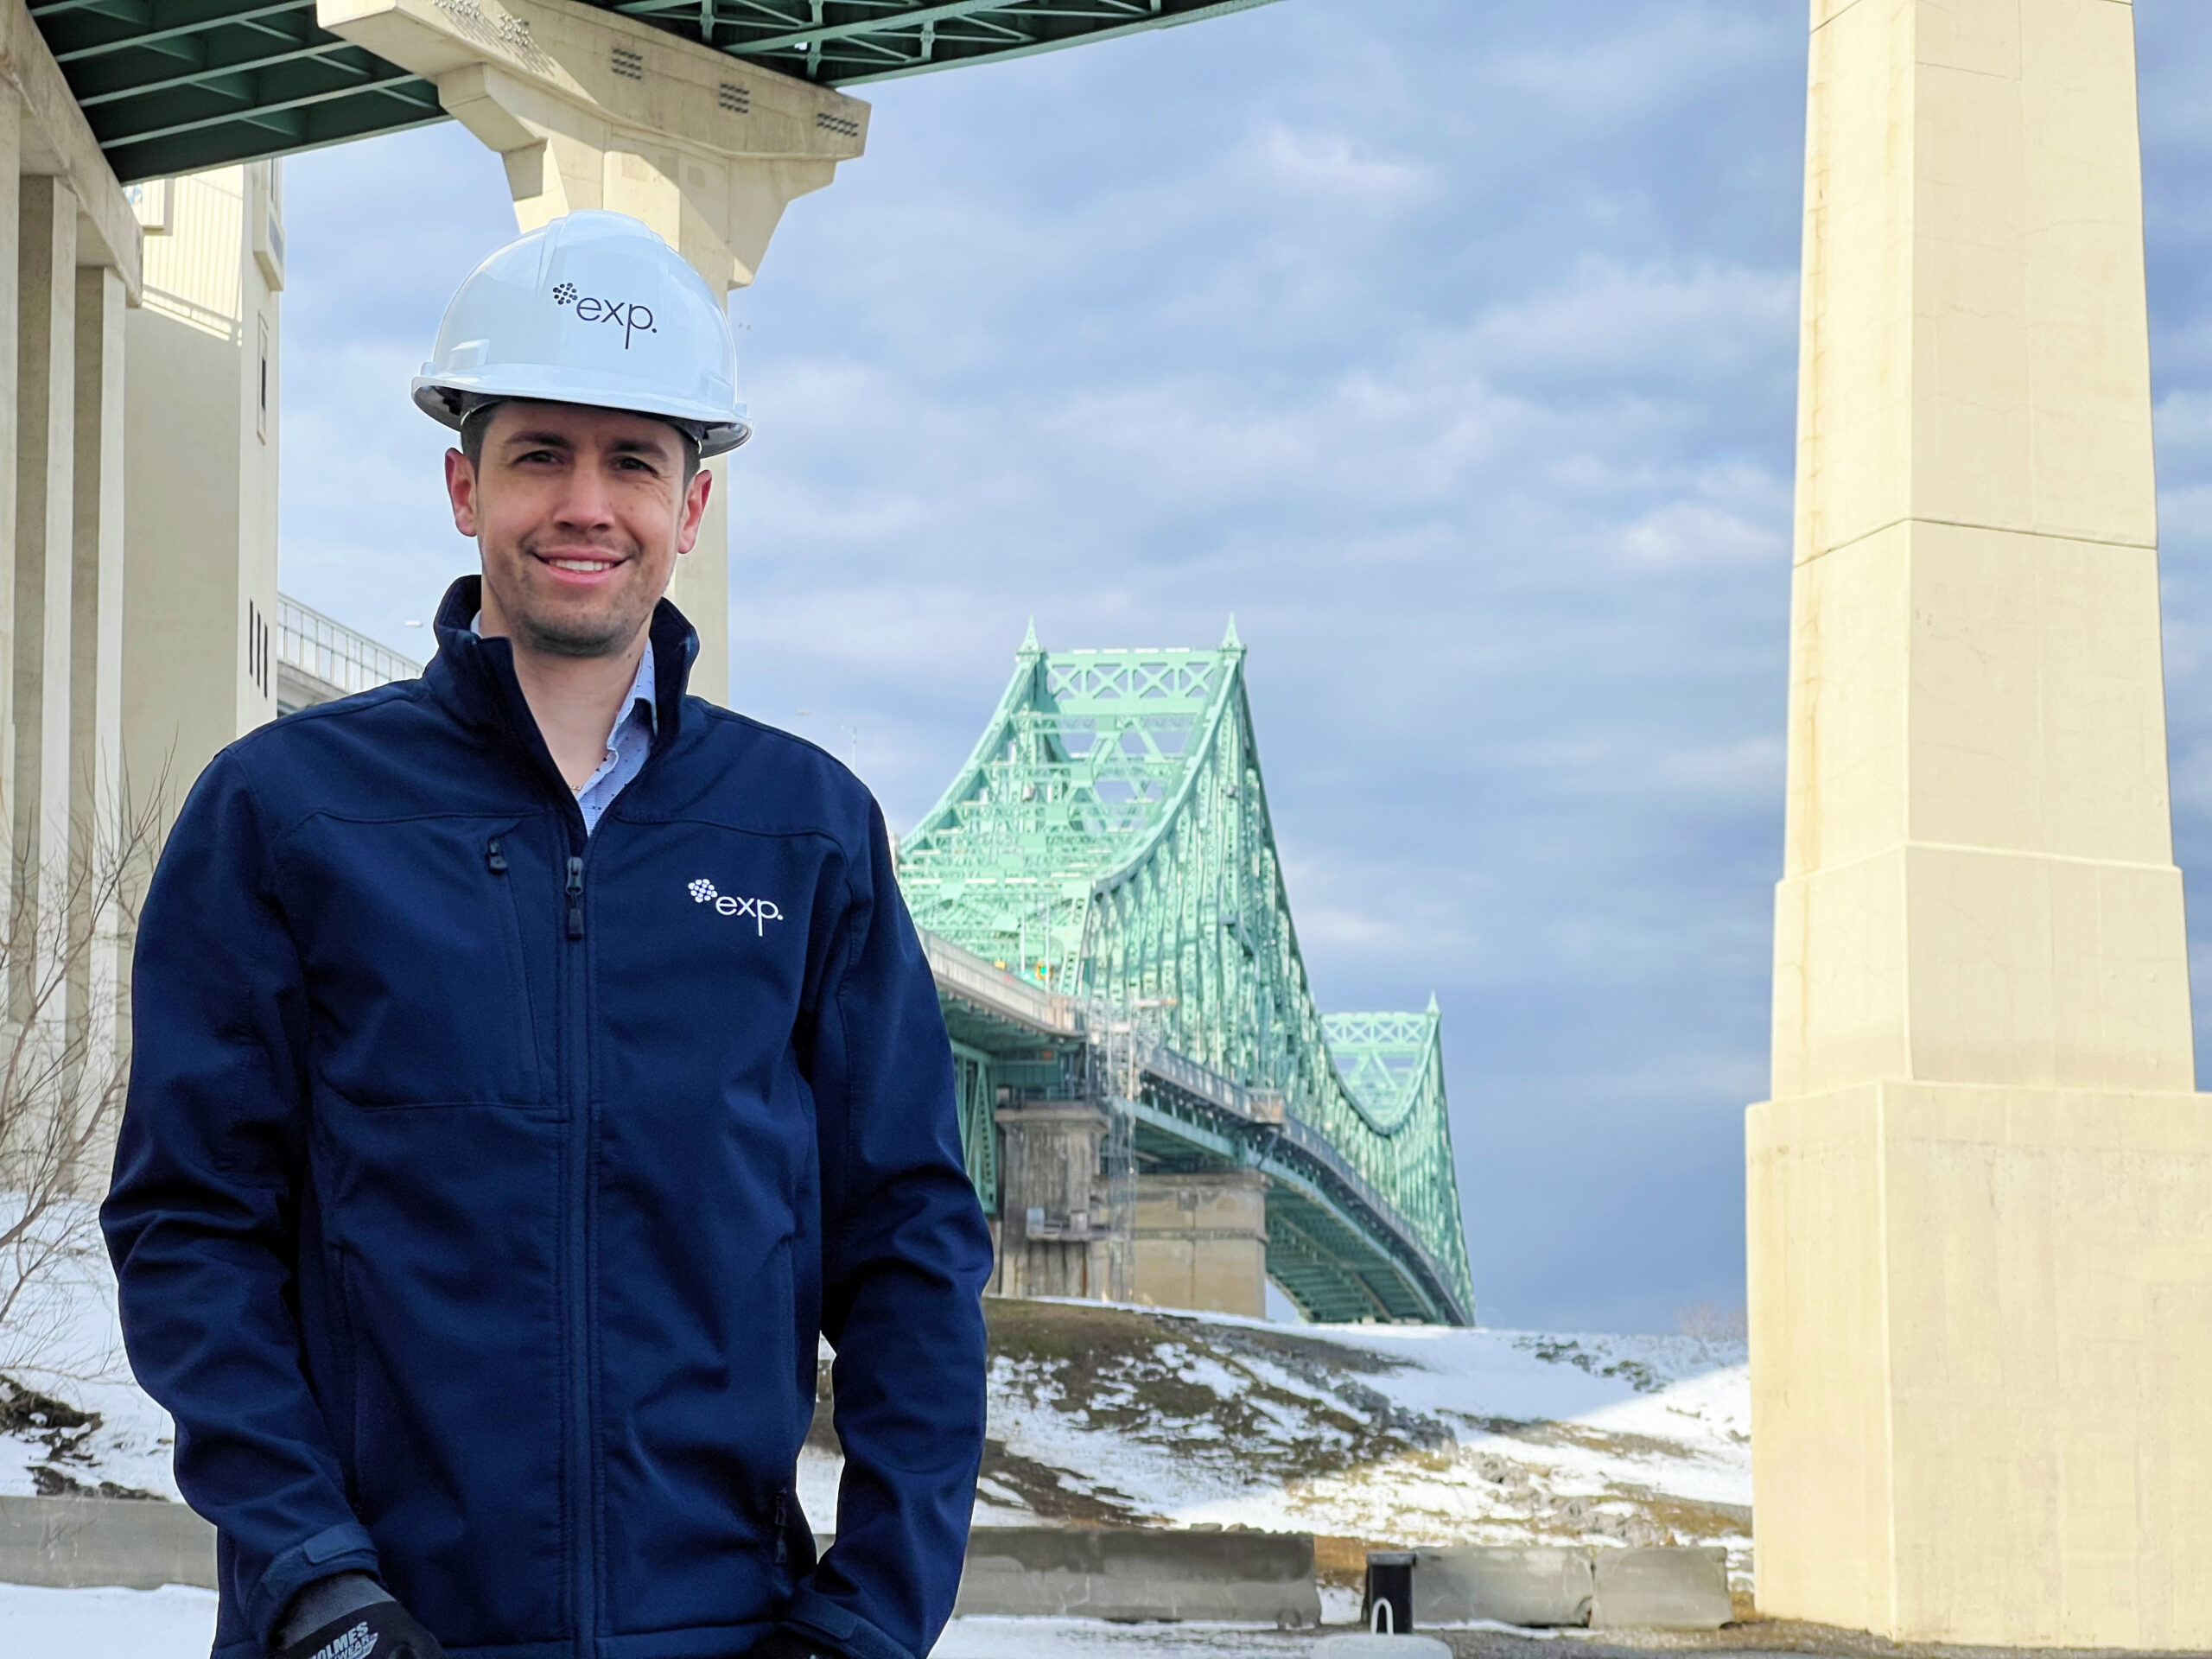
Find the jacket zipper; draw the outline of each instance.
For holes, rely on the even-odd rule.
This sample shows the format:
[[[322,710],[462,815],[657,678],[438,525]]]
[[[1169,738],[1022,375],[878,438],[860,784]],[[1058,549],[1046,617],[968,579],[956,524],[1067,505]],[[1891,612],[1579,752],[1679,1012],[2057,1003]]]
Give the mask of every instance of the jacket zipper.
[[[575,1649],[579,1659],[594,1655],[601,1618],[597,1566],[601,1555],[594,1440],[594,1358],[590,1330],[591,1160],[594,1129],[590,1117],[586,963],[580,947],[584,938],[584,855],[572,851],[567,859],[564,889],[566,948],[562,950],[563,1010],[560,1050],[569,1130],[567,1179],[568,1331],[573,1422],[570,1440],[569,1529],[575,1609]],[[582,826],[580,816],[569,826],[571,849]]]
[[[569,846],[563,889],[566,949],[561,951],[560,1027],[556,1038],[569,1128],[566,1182],[567,1349],[570,1361],[568,1508],[575,1654],[578,1659],[594,1659],[601,1618],[597,1564],[603,1555],[594,1442],[596,1362],[589,1318],[593,1235],[591,1154],[595,1135],[590,1110],[586,959],[580,948],[585,940],[585,881],[588,861],[597,837],[587,831],[573,795],[563,788],[559,797]],[[658,740],[628,789],[634,789],[661,756]],[[506,862],[496,842],[487,849],[487,861]],[[615,817],[611,807],[601,825]]]

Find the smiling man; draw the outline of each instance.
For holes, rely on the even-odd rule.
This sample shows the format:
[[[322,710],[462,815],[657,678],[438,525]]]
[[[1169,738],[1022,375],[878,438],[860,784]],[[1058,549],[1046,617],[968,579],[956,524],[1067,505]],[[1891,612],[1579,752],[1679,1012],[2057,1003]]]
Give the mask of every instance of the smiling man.
[[[699,462],[746,438],[721,304],[657,235],[620,214],[576,213],[497,252],[463,283],[414,396],[461,439],[445,467],[455,526],[479,543],[483,570],[448,592],[424,677],[292,715],[224,751],[195,785],[167,846],[142,916],[135,972],[133,1077],[105,1222],[134,1369],[176,1419],[179,1486],[219,1530],[219,1659],[718,1659],[740,1654],[921,1659],[951,1611],[981,1451],[987,1231],[959,1154],[950,1053],[927,966],[896,887],[881,815],[839,763],[801,741],[683,695],[697,637],[662,594],[697,536],[713,480]],[[834,1548],[818,1561],[794,1478],[813,1408],[818,1337],[835,1348],[836,1423],[846,1457]]]

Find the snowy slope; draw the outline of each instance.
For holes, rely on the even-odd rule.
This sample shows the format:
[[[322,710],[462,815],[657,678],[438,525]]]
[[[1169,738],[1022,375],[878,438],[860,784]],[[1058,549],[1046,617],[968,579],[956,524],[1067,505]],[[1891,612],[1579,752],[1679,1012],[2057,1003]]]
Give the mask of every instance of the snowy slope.
[[[1377,1326],[1303,1327],[1075,1303],[991,1301],[990,1433],[976,1514],[981,1524],[1141,1524],[1294,1529],[1375,1544],[1539,1541],[1726,1543],[1740,1573],[1749,1547],[1748,1382],[1743,1344],[1675,1338]],[[0,1493],[124,1492],[174,1498],[168,1419],[130,1382],[119,1358],[111,1281],[92,1265],[51,1313],[38,1366],[0,1367]],[[838,1459],[825,1401],[801,1468],[800,1497],[818,1530],[833,1530]]]
[[[95,1251],[73,1253],[22,1290],[9,1328],[0,1332],[0,1495],[93,1495],[177,1499],[169,1453],[175,1429],[168,1414],[134,1383],[124,1357],[111,1274],[104,1256]]]
[[[1319,1327],[1052,1302],[992,1302],[991,1428],[976,1517],[980,1523],[1136,1523],[1288,1529],[1379,1542],[1722,1542],[1741,1573],[1748,1569],[1750,1504],[1748,1380],[1745,1344],[1691,1339],[1378,1326]],[[820,1419],[800,1489],[810,1515],[826,1530],[834,1514],[835,1446]]]

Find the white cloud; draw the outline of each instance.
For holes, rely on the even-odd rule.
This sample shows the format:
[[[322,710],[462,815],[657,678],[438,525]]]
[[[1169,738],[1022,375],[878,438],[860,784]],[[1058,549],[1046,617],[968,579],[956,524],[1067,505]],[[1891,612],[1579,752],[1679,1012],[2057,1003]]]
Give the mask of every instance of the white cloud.
[[[1414,161],[1378,156],[1345,133],[1300,130],[1277,122],[1268,122],[1255,134],[1254,171],[1270,186],[1292,194],[1336,197],[1372,209],[1396,208],[1427,194],[1437,183],[1431,170]]]

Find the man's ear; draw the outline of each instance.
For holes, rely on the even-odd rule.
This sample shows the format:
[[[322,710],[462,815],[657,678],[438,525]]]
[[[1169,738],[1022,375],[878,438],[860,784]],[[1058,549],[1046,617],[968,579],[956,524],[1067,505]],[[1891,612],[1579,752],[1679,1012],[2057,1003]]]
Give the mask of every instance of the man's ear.
[[[479,533],[477,513],[477,470],[462,451],[451,448],[444,455],[445,476],[454,525],[460,534],[473,540]]]
[[[683,514],[676,544],[678,555],[688,554],[696,545],[714,481],[714,474],[702,465],[692,476],[686,485]]]

